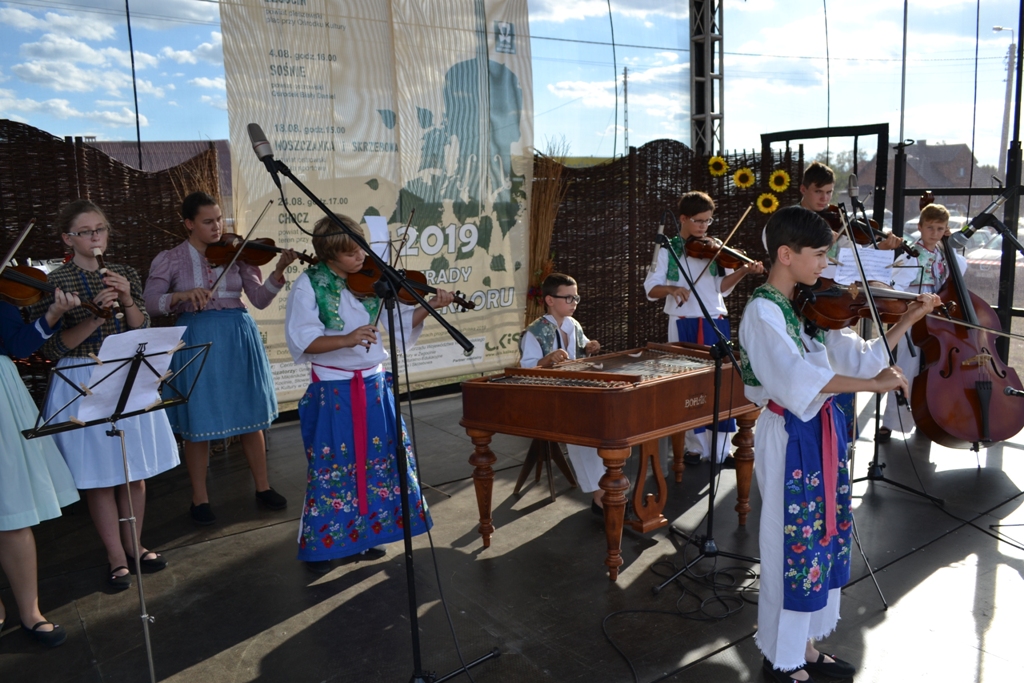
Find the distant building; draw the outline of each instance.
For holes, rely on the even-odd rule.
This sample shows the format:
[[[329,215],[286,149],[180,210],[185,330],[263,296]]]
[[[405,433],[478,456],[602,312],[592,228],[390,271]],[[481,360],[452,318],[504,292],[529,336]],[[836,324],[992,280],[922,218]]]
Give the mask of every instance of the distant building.
[[[973,183],[975,188],[984,188],[993,185],[991,167],[980,167],[967,144],[948,144],[929,145],[926,140],[919,140],[907,148],[906,187],[915,188],[970,187],[973,173]],[[861,165],[858,171],[861,198],[865,197],[872,189],[877,160],[873,159]],[[936,196],[936,202],[965,215],[968,209],[967,196]],[[893,209],[893,184],[895,176],[894,157],[889,157],[888,164],[886,198],[886,208]],[[914,218],[919,214],[918,196],[906,198],[904,209],[904,221]],[[988,199],[975,197],[971,203],[971,212],[975,212],[988,203]],[[867,201],[869,208],[872,202]]]

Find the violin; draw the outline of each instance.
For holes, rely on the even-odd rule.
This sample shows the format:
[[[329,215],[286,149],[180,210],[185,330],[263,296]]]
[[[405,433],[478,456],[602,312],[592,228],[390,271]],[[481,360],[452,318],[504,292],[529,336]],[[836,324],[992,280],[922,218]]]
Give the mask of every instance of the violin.
[[[862,319],[872,318],[871,308],[864,290],[859,284],[845,286],[836,284],[832,279],[821,278],[812,286],[798,285],[793,307],[819,328],[831,330],[847,328]],[[867,289],[875,300],[882,323],[896,324],[908,310],[909,302],[918,299],[916,294],[900,291],[884,286],[872,286]]]
[[[276,246],[273,240],[269,238],[257,238],[246,243],[238,260],[253,266],[264,266],[286,249]],[[223,234],[218,242],[207,245],[205,256],[212,267],[223,267],[232,261],[238,252],[243,240],[242,236],[232,233]],[[304,253],[297,253],[298,260],[309,265],[315,265],[318,261],[316,257]]]
[[[876,245],[879,241],[887,239],[889,235],[881,230],[877,222],[873,219],[869,219],[866,225],[862,219],[856,217],[849,221],[850,232],[855,243],[861,245]],[[829,205],[825,210],[819,213],[835,232],[842,232],[842,221],[839,214],[841,210],[835,205]],[[919,251],[901,240],[900,246],[895,250],[897,254],[905,254],[913,258],[918,258]]]
[[[1006,388],[1021,389],[1021,381],[1014,369],[1004,364],[995,350],[995,336],[1001,325],[995,311],[981,298],[967,289],[948,238],[943,236],[942,240],[950,275],[937,293],[942,301],[956,303],[965,326],[958,321],[927,318],[915,323],[911,330],[912,342],[922,350],[921,373],[913,380],[911,408],[918,429],[936,443],[952,448],[978,447],[979,443],[999,442],[1011,438],[1024,428],[1024,415],[1018,399],[1005,393]]]
[[[44,293],[54,294],[56,286],[49,283],[45,272],[39,269],[28,266],[19,265],[4,268],[0,276],[0,298],[17,307],[29,306],[39,301]],[[101,308],[91,301],[82,300],[81,305],[97,317],[108,319],[113,316],[113,311],[108,308]]]
[[[692,258],[712,260],[723,268],[736,269],[744,265],[757,263],[757,261],[747,256],[744,251],[725,246],[721,240],[707,236],[700,238],[691,236],[687,238],[684,247],[686,255]]]
[[[349,273],[347,277],[347,287],[359,299],[377,295],[373,285],[383,276],[380,270],[374,263],[366,263],[362,269],[353,273]],[[411,286],[422,294],[428,293],[432,294],[437,292],[436,288],[429,286],[425,275],[422,271],[401,271]],[[476,305],[472,300],[468,300],[462,297],[461,292],[455,292],[454,301],[463,311],[475,309]],[[398,292],[397,297],[400,302],[409,305],[414,305],[418,302],[404,285]]]

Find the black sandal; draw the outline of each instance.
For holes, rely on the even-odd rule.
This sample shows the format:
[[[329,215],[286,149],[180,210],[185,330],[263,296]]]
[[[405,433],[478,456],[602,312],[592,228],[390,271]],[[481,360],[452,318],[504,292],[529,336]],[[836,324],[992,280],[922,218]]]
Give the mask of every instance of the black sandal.
[[[110,568],[107,581],[109,585],[117,590],[124,590],[130,588],[131,584],[131,573],[127,566],[122,565],[115,568]],[[122,576],[116,573],[123,569],[129,572]]]
[[[814,679],[811,676],[806,666],[787,671],[775,669],[773,664],[765,656],[763,659],[763,671],[769,678],[777,683],[814,683]],[[808,671],[808,678],[802,681],[793,677],[792,675],[802,670]]]
[[[876,433],[876,441],[881,444],[890,443],[892,431],[889,427],[879,427]]]
[[[22,623],[22,629],[28,633],[38,642],[48,647],[56,647],[64,643],[67,638],[67,634],[63,627],[44,620],[39,622],[30,628]],[[49,631],[38,631],[39,628],[48,624],[54,627]]]
[[[849,663],[831,654],[819,651],[819,656],[815,662],[806,662],[805,669],[809,672],[815,673],[834,678],[844,679],[845,678],[852,678],[856,673],[856,667]],[[832,662],[824,662],[825,656],[835,660]]]
[[[154,551],[145,551],[143,554],[139,564],[143,573],[152,573],[160,571],[167,567],[167,560],[160,554]],[[132,556],[126,554],[126,559],[134,572],[135,560]],[[151,555],[154,557],[146,557]]]

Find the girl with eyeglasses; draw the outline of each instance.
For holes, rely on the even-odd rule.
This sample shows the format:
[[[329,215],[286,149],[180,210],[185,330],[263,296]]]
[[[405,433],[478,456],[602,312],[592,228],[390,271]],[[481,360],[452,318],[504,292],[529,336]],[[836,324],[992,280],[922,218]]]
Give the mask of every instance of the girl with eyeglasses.
[[[688,256],[684,247],[687,239],[704,237],[713,221],[715,202],[705,192],[693,191],[682,195],[678,201],[676,213],[679,223],[679,234],[670,239],[671,248],[678,258],[679,265],[663,248],[659,251],[656,264],[645,279],[644,286],[649,301],[665,299],[664,311],[668,318],[668,342],[689,342],[710,346],[718,341],[718,336],[704,318],[697,297],[693,296],[686,279],[679,271],[680,264],[694,283],[694,289],[715,321],[715,325],[728,340],[730,336],[730,327],[724,299],[742,278],[751,273],[764,273],[763,265],[759,263],[746,264],[735,271],[723,268],[707,260]],[[710,458],[711,446],[707,430],[702,427],[686,433],[684,463],[694,465]],[[725,462],[729,452],[730,433],[736,431],[735,420],[730,419],[719,423],[719,443],[716,451],[719,464]]]
[[[75,387],[89,382],[92,366],[70,368],[89,363],[91,354],[96,354],[107,336],[150,326],[150,318],[144,307],[141,280],[133,267],[108,262],[103,276],[94,249],[106,253],[110,233],[109,222],[101,209],[91,201],[79,199],[62,208],[56,221],[66,247],[71,250],[73,258],[48,275],[49,282],[66,292],[72,292],[102,308],[111,308],[116,300],[124,317],[99,318],[80,306],[65,312],[61,318],[61,330],[52,335],[41,348],[42,355],[54,361],[71,383],[54,378],[42,413],[56,423],[67,421],[75,412],[75,405],[59,410],[80,396]],[[179,462],[177,445],[164,411],[156,411],[120,420],[116,426],[124,431],[131,482],[126,484],[120,439],[108,436],[103,425],[67,431],[53,437],[87,503],[94,524],[106,549],[109,566],[106,582],[112,589],[123,590],[131,586],[129,566],[134,564],[131,526],[118,521],[129,516],[128,501],[129,486],[135,515],[142,571],[159,571],[167,565],[161,554],[147,550],[141,541],[146,497],[145,479],[175,467]],[[51,294],[28,309],[29,320],[41,316],[54,301]]]

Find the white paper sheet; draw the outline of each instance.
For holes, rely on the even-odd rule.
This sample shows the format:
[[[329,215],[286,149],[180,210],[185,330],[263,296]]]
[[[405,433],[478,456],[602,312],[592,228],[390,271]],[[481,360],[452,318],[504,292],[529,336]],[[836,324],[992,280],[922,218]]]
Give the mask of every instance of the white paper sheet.
[[[130,358],[136,354],[140,345],[144,345],[146,360],[152,368],[143,363],[140,367],[123,412],[127,413],[142,410],[162,400],[158,391],[162,375],[168,371],[172,356],[168,351],[176,347],[187,327],[161,327],[135,330],[106,337],[97,355],[104,364],[95,366],[88,384],[91,394],[83,397],[71,407],[72,413],[77,413],[77,419],[86,422],[110,417],[115,411],[131,366],[131,361],[111,362],[117,359]]]
[[[882,282],[888,284],[892,279],[892,269],[895,252],[891,250],[882,250],[871,248],[857,249],[868,280]],[[834,280],[839,284],[848,285],[861,280],[855,256],[850,248],[841,248],[837,258],[841,265],[836,267]]]

